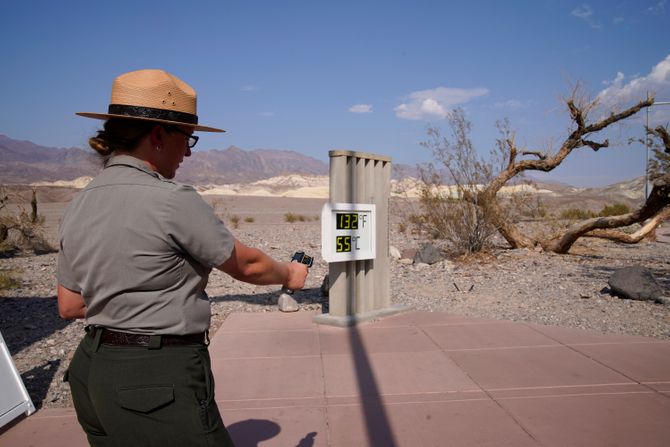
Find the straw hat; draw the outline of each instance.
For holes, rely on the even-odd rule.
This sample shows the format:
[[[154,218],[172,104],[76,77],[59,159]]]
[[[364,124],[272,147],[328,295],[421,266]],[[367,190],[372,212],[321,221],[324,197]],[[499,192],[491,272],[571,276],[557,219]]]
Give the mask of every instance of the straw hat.
[[[178,78],[162,70],[146,69],[131,72],[120,75],[113,82],[111,99],[107,114],[84,112],[76,113],[77,115],[96,119],[123,118],[139,119],[177,125],[192,126],[196,131],[217,132],[225,132],[221,129],[199,125],[196,111],[197,96],[194,89]]]

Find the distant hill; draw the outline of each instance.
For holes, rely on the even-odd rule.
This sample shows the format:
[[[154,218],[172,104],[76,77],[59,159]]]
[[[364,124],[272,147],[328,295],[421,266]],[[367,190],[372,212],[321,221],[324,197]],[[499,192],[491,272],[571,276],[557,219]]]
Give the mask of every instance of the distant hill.
[[[231,146],[224,150],[214,150],[195,152],[182,163],[176,178],[179,181],[191,184],[218,184],[245,183],[287,174],[328,175],[328,165],[323,161],[292,151],[259,149],[248,151],[243,150],[235,146]]]
[[[195,184],[218,184],[251,182],[280,175],[296,173],[310,175],[328,175],[328,164],[322,161],[293,151],[259,149],[248,151],[232,146],[224,150],[214,150],[193,152],[192,156],[186,159],[178,172],[177,181]],[[0,184],[28,184],[36,182],[53,182],[61,180],[70,181],[81,177],[94,176],[101,170],[101,164],[97,155],[91,149],[44,147],[28,141],[15,140],[0,134]]]
[[[224,150],[193,151],[192,156],[185,159],[177,173],[176,181],[196,185],[249,183],[278,176],[294,174],[313,175],[328,175],[329,169],[328,163],[294,151],[265,149],[244,150],[235,146],[231,146]],[[28,184],[38,182],[72,181],[80,177],[93,177],[101,170],[101,164],[97,155],[91,149],[69,148],[59,148],[40,146],[29,141],[15,140],[0,134],[0,184]],[[416,167],[393,164],[392,178],[397,179],[417,175]]]
[[[73,180],[79,177],[95,175],[100,169],[100,163],[92,151],[87,151],[77,148],[51,148],[37,145],[29,141],[15,140],[0,134],[0,183],[11,184],[31,183],[37,181]]]

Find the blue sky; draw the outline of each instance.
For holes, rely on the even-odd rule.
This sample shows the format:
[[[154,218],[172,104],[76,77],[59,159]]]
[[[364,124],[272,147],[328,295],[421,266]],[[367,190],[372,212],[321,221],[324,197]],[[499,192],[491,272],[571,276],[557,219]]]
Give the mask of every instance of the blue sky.
[[[76,111],[105,112],[114,76],[139,68],[162,68],[182,78],[197,90],[200,122],[228,130],[225,134],[202,134],[198,149],[223,149],[233,144],[247,150],[258,148],[294,150],[327,161],[328,149],[352,149],[391,156],[395,163],[413,164],[430,160],[430,154],[420,146],[430,125],[449,133],[445,117],[453,107],[462,107],[473,124],[472,138],[482,153],[488,153],[497,135],[495,121],[509,117],[519,145],[536,150],[555,148],[568,132],[567,114],[561,100],[578,80],[593,97],[600,95],[606,111],[629,104],[654,90],[657,101],[670,101],[670,5],[667,0],[587,1],[538,0],[534,1],[348,1],[113,1],[3,1],[3,25],[0,29],[0,133],[48,146],[81,148],[102,122],[74,116]],[[614,147],[595,154],[585,148],[545,178],[580,186],[603,185],[643,175],[646,149],[624,144],[628,136],[641,136],[645,115],[607,134]],[[656,106],[651,113],[652,124],[670,123],[670,106]]]

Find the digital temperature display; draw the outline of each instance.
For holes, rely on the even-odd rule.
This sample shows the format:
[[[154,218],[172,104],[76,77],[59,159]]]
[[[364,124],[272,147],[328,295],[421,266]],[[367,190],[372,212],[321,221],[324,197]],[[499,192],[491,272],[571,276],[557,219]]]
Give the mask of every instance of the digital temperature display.
[[[336,230],[357,230],[359,227],[359,213],[336,213]]]
[[[351,236],[336,236],[335,247],[335,251],[338,253],[342,253],[351,252],[352,247],[352,243]]]
[[[324,260],[328,262],[341,262],[374,259],[376,254],[375,247],[376,232],[375,205],[367,203],[325,203],[322,209],[321,221],[322,231],[322,252]]]

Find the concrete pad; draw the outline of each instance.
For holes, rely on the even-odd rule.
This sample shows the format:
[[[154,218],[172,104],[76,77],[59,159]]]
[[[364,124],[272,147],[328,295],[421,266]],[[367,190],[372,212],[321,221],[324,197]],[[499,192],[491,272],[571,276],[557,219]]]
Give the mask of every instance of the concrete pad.
[[[487,390],[488,395],[495,400],[514,398],[538,398],[568,396],[598,395],[647,393],[652,392],[652,387],[645,385],[631,382],[623,384],[601,384],[579,385],[547,386],[530,387],[506,388]]]
[[[665,394],[669,394],[670,396],[670,381],[668,382],[651,382],[645,383],[645,385],[655,390]]]
[[[222,416],[227,428],[237,447],[252,446],[301,446],[324,447],[329,445],[325,413],[325,408],[281,408],[242,410],[222,410]]]
[[[316,326],[312,321],[315,311],[299,311],[291,313],[277,312],[253,313],[237,312],[229,315],[222,326],[217,332],[217,334],[231,332],[264,331],[305,330],[316,328]],[[215,342],[218,337],[213,337],[213,343]]]
[[[619,334],[609,334],[593,331],[584,330],[575,328],[569,328],[554,326],[547,326],[528,323],[523,323],[527,326],[563,344],[569,345],[582,344],[632,343],[636,343],[641,342],[646,343],[660,341],[655,339],[639,336],[634,336]]]
[[[78,422],[74,409],[43,409],[26,418],[18,419],[8,427],[4,427],[0,433],[0,445],[10,447],[34,447],[39,446],[62,447],[85,447],[89,445],[85,434]]]
[[[480,391],[479,387],[463,373],[453,361],[439,351],[430,352],[381,353],[371,354],[361,357],[346,355],[323,355],[323,362],[326,397],[344,396],[376,396],[394,394],[412,394],[457,391]]]
[[[410,308],[406,306],[391,306],[386,308],[373,310],[368,312],[361,313],[354,315],[335,315],[327,313],[313,315],[313,322],[320,325],[325,325],[339,327],[350,327],[359,325],[364,323],[386,318],[400,313],[407,312]]]
[[[324,326],[319,328],[319,335],[321,350],[324,354],[351,354],[357,351],[365,351],[365,353],[434,351],[440,349],[420,328],[408,326],[385,327],[369,326],[347,328],[340,328]]]
[[[661,382],[670,381],[670,342],[655,343],[616,344],[598,345],[582,345],[573,347],[577,350],[628,377],[641,382]]]
[[[553,346],[559,346],[557,342],[526,326],[516,323],[491,323],[493,324],[429,326],[422,328],[430,337],[434,341],[444,350],[457,350],[504,347]]]
[[[499,320],[477,318],[439,312],[415,311],[408,312],[396,315],[377,321],[368,324],[378,327],[411,326],[422,326],[459,324],[477,324],[503,322]]]
[[[259,357],[318,356],[320,352],[319,345],[319,339],[317,331],[313,330],[269,331],[245,332],[228,332],[215,343],[210,346],[210,356],[220,358],[227,359]]]
[[[459,367],[473,379],[478,385],[487,390],[503,388],[522,388],[529,387],[628,383],[632,381],[563,345],[553,347],[541,347],[453,351],[449,353]]]
[[[365,403],[382,402],[385,406],[397,404],[415,404],[441,402],[478,401],[490,401],[491,399],[487,393],[480,389],[473,389],[469,390],[441,392],[429,392],[398,394],[366,395],[330,396],[326,397],[326,406],[359,405]]]
[[[653,393],[649,393],[573,396],[546,398],[524,398],[499,400],[500,404],[510,412],[542,445],[551,446],[591,447],[596,446],[620,447],[640,446],[651,447],[655,446],[662,447],[670,445],[670,398]]]
[[[337,446],[490,446],[670,445],[670,366],[670,342],[533,325],[422,312],[411,312],[345,329],[319,326],[310,321],[314,312],[278,313],[232,314],[213,338],[210,348],[218,404],[228,427],[239,445]],[[0,446],[84,446],[87,442],[72,409],[64,410],[41,410],[0,433]]]
[[[363,405],[350,406],[350,405],[328,407],[328,415],[331,441],[333,446],[368,446],[372,447],[385,446],[409,446],[413,447],[434,446],[486,446],[497,447],[508,446],[513,447],[534,446],[538,445],[518,424],[497,405],[490,401],[452,402],[442,402],[415,404],[386,405],[384,413],[374,412],[375,408],[367,408]]]
[[[295,357],[236,359],[214,358],[212,364],[215,381],[215,391],[217,400],[272,399],[285,398],[323,397],[323,391],[324,387],[322,374],[321,359],[318,355],[317,356]]]

